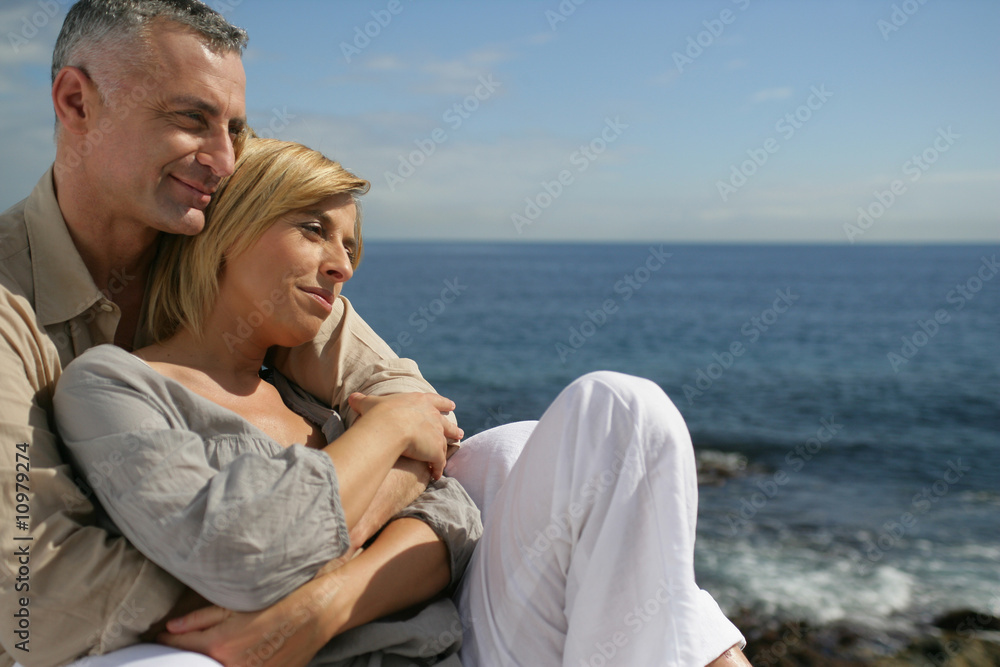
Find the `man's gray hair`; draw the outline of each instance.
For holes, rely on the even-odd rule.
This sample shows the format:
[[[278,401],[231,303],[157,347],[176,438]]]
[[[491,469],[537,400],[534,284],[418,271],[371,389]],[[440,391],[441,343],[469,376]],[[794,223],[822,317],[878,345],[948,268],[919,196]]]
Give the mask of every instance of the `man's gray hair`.
[[[248,39],[246,31],[230,24],[222,15],[199,0],[80,0],[68,11],[54,49],[51,74],[53,83],[60,69],[66,66],[84,66],[92,64],[81,61],[106,55],[120,62],[133,62],[145,54],[135,53],[135,48],[142,45],[144,33],[154,21],[166,20],[191,29],[199,34],[214,52],[242,54]]]

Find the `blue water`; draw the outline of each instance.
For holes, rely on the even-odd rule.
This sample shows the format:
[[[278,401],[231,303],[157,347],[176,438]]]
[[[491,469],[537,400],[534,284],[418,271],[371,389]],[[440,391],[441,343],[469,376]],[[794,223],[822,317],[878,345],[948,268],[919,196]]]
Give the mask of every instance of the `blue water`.
[[[459,421],[469,434],[508,421],[537,418],[562,387],[580,374],[597,369],[617,370],[654,379],[673,399],[685,417],[700,457],[723,457],[740,476],[701,489],[697,558],[697,578],[729,611],[739,607],[822,621],[849,619],[884,625],[926,618],[945,609],[968,607],[1000,614],[1000,276],[994,276],[998,246],[850,246],[546,245],[373,242],[346,293],[370,325],[403,356],[414,358],[439,392],[457,401]]]

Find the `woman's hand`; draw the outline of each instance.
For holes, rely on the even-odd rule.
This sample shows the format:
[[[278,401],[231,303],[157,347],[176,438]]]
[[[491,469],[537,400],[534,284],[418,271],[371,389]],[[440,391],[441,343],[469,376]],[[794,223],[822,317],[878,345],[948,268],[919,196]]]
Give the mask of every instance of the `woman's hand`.
[[[369,396],[355,392],[348,399],[351,406],[360,416],[357,424],[367,419],[366,427],[371,427],[373,421],[386,437],[398,437],[405,447],[401,455],[410,458],[428,463],[434,480],[441,477],[447,458],[448,440],[460,440],[464,435],[462,430],[445,417],[455,408],[454,402],[437,394],[425,393],[404,393],[385,396]]]

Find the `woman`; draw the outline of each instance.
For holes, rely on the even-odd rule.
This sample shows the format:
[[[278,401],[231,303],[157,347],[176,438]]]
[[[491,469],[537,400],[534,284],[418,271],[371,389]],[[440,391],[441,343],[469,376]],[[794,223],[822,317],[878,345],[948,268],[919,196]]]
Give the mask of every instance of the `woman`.
[[[324,562],[344,557],[350,548],[349,530],[360,522],[382,481],[400,456],[428,465],[437,482],[344,569],[377,557],[383,539],[413,546],[413,560],[384,580],[374,603],[329,630],[328,636],[429,599],[460,577],[479,529],[466,494],[453,479],[442,478],[447,440],[463,435],[443,414],[455,405],[436,395],[350,396],[350,409],[362,416],[344,433],[336,415],[277,376],[272,387],[257,375],[271,346],[293,347],[311,339],[336,308],[340,285],[351,277],[360,255],[360,227],[354,198],[368,186],[315,153],[293,144],[254,138],[243,150],[235,173],[220,188],[208,212],[205,232],[179,241],[165,253],[150,299],[150,314],[159,342],[130,356],[115,348],[95,348],[67,367],[56,394],[59,427],[68,446],[86,471],[110,470],[96,492],[121,531],[155,560],[217,605],[246,610],[269,604],[315,575]],[[693,547],[697,497],[690,441],[680,415],[654,383],[611,373],[594,373],[570,384],[535,426],[522,455],[490,506],[483,537],[457,593],[462,624],[451,623],[443,601],[424,607],[412,625],[439,629],[434,639],[405,658],[454,659],[454,628],[465,629],[464,665],[628,664],[746,664],[735,645],[743,640],[710,597],[693,583]],[[361,631],[330,643],[314,664],[343,664],[359,651],[395,652],[402,629],[391,628],[375,642]],[[473,438],[448,464],[449,473],[462,478],[477,443]],[[364,637],[353,654],[343,651],[344,638]],[[330,168],[338,174],[332,190],[324,180]],[[232,572],[233,561],[255,573]]]
[[[274,345],[294,346],[312,339],[335,308],[344,308],[335,295],[357,266],[362,246],[355,198],[369,185],[318,153],[296,145],[260,139],[244,146],[240,171],[223,184],[207,213],[211,223],[196,237],[174,237],[162,247],[149,298],[150,329],[158,342],[131,355],[113,346],[94,347],[66,369],[58,387],[57,413],[64,439],[118,529],[154,561],[216,605],[243,611],[267,607],[308,581],[329,561],[344,560],[362,538],[351,541],[381,483],[402,455],[430,469],[436,479],[444,465],[448,439],[461,439],[461,430],[442,415],[455,405],[432,393],[350,397],[352,408],[363,416],[345,434],[338,414],[299,392],[276,372],[273,386],[259,375],[267,351]],[[411,550],[406,570],[378,578],[368,602],[339,624],[345,630],[427,600],[459,580],[481,529],[475,505],[452,478],[437,479],[417,501],[401,513],[351,566],[362,567],[387,548]],[[400,644],[426,644],[459,618],[452,602],[443,599],[427,606],[409,622],[338,643],[341,658],[385,651],[406,655]],[[443,658],[455,652],[455,642],[435,653]]]

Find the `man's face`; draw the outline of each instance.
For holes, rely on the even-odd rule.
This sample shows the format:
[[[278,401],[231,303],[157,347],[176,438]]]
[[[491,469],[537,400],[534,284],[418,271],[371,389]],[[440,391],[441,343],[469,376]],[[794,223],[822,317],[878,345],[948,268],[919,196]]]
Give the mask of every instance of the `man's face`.
[[[233,137],[245,124],[245,74],[238,54],[217,54],[210,51],[194,33],[167,25],[157,25],[149,41],[152,66],[144,70],[136,68],[108,103],[100,106],[96,125],[100,140],[88,167],[94,175],[91,194],[115,218],[121,218],[165,232],[194,235],[204,227],[204,211],[221,178],[232,173],[234,164]]]

